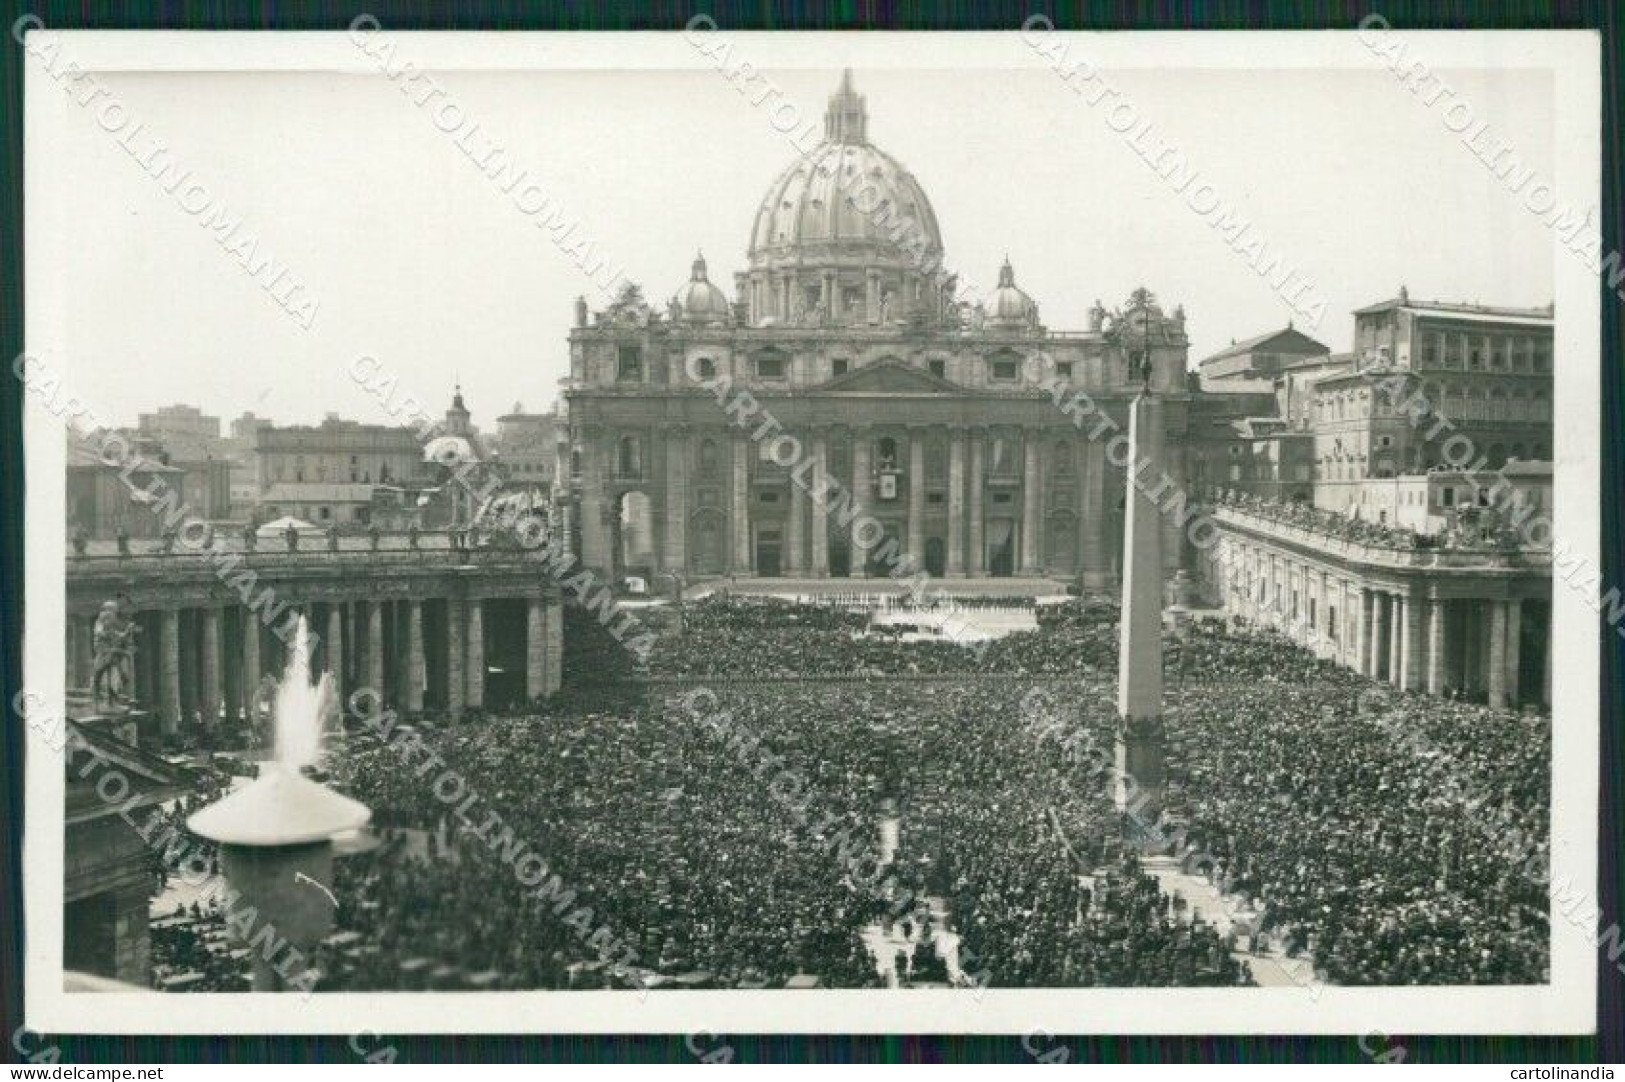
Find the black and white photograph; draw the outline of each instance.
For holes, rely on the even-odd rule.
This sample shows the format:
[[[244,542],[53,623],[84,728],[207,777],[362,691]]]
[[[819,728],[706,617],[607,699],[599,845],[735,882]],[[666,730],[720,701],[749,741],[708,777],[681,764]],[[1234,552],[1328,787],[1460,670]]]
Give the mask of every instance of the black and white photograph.
[[[1600,569],[1599,297],[1620,264],[1598,233],[1598,39],[1583,32],[1407,32],[1377,14],[1334,34],[1078,34],[1037,15],[998,34],[738,33],[702,13],[659,34],[413,33],[366,14],[335,33],[154,35],[11,27],[26,64],[27,348],[17,359],[28,455],[25,686],[13,703],[28,740],[24,874],[30,1027],[113,1033],[682,1032],[699,1060],[727,1033],[1585,1033],[1596,1026],[1599,635],[1625,611]]]

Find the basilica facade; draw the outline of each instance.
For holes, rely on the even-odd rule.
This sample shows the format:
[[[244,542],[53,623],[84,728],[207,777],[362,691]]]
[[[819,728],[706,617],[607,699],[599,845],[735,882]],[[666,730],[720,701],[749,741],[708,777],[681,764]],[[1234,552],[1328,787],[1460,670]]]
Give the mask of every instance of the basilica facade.
[[[822,145],[791,163],[768,185],[749,232],[747,268],[734,276],[732,297],[712,281],[703,256],[669,303],[650,305],[634,288],[599,313],[578,302],[565,395],[569,427],[563,454],[565,532],[586,566],[609,576],[861,578],[892,572],[880,553],[901,551],[931,575],[950,577],[1059,577],[1097,587],[1111,583],[1120,561],[1125,476],[1097,429],[1102,415],[1126,430],[1129,404],[1146,387],[1157,393],[1155,446],[1163,472],[1183,486],[1188,342],[1181,309],[1168,314],[1145,289],[1111,315],[1097,302],[1083,331],[1052,331],[1006,259],[990,292],[969,291],[943,269],[943,238],[926,192],[904,166],[870,141],[868,109],[847,75],[829,100]],[[719,385],[744,393],[807,453],[812,477],[834,479],[885,531],[886,544],[864,538],[791,476],[796,472],[716,392]],[[1095,412],[1087,425],[1064,406],[1082,393]],[[1164,562],[1177,565],[1182,547],[1171,535]]]

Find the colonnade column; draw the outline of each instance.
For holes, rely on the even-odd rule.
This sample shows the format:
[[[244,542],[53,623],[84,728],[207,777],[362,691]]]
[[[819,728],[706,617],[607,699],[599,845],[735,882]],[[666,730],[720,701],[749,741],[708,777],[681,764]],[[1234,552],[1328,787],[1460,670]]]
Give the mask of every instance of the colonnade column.
[[[664,490],[665,509],[664,562],[666,570],[680,574],[686,570],[686,537],[689,446],[687,427],[673,424],[666,429],[665,449],[666,479]]]
[[[208,605],[201,610],[202,649],[200,711],[201,718],[204,725],[211,728],[219,723],[221,701],[220,628],[221,609]]]
[[[161,615],[162,661],[161,684],[161,707],[163,728],[167,737],[178,733],[181,720],[180,655],[180,625],[178,609],[166,608]]]
[[[924,568],[924,530],[925,462],[923,429],[918,426],[910,426],[908,430],[909,445],[907,551],[913,569]]]
[[[971,576],[985,575],[985,554],[983,497],[985,486],[985,455],[986,429],[972,428],[969,433],[970,451],[967,509],[968,520],[967,563],[968,571]]]
[[[411,712],[420,712],[423,708],[426,673],[422,605],[419,599],[408,600],[407,658],[406,709]]]
[[[949,462],[947,506],[947,529],[946,574],[952,577],[963,577],[965,573],[964,556],[964,485],[965,449],[963,432],[958,427],[949,431]]]
[[[384,601],[367,601],[368,619],[365,649],[366,653],[365,673],[368,686],[375,694],[384,699],[389,698],[384,676]]]
[[[1446,607],[1443,599],[1434,598],[1427,601],[1428,615],[1428,641],[1426,690],[1430,695],[1443,696],[1445,680],[1446,636]]]
[[[1024,461],[1022,500],[1023,517],[1022,524],[1020,571],[1022,575],[1031,576],[1040,574],[1039,535],[1040,526],[1039,487],[1040,481],[1038,429],[1028,428],[1023,430],[1022,437]]]
[[[1505,676],[1508,705],[1516,705],[1522,701],[1521,676],[1521,630],[1522,626],[1521,601],[1511,600],[1504,603],[1506,612],[1505,649]]]
[[[526,674],[526,697],[531,701],[547,695],[547,667],[546,618],[545,606],[543,598],[534,597],[527,599]]]
[[[1387,598],[1388,660],[1387,681],[1397,688],[1403,689],[1402,675],[1404,602],[1399,594],[1388,594]]]
[[[1380,680],[1382,675],[1382,639],[1384,595],[1374,590],[1368,590],[1370,609],[1369,613],[1368,652],[1366,675],[1375,680]]]
[[[731,518],[732,536],[730,569],[734,575],[750,575],[752,571],[749,495],[749,467],[748,456],[751,445],[743,435],[736,434],[732,441],[732,477]]]
[[[1361,587],[1358,592],[1359,601],[1355,669],[1359,674],[1368,676],[1372,675],[1369,667],[1372,655],[1370,640],[1373,621],[1370,613],[1372,601],[1371,591]]]
[[[1403,661],[1400,688],[1405,691],[1421,691],[1424,685],[1423,661],[1424,655],[1424,602],[1419,598],[1408,595],[1403,600]]]
[[[462,717],[465,708],[466,698],[466,605],[461,598],[452,597],[446,600],[446,638],[447,642],[446,691],[448,712],[454,720]]]
[[[1487,603],[1490,610],[1489,647],[1489,659],[1487,667],[1487,683],[1488,703],[1493,708],[1503,708],[1507,705],[1506,683],[1507,606],[1498,600]]]
[[[862,543],[861,524],[870,519],[872,495],[871,432],[867,426],[857,426],[852,431],[852,471],[851,494],[857,513],[852,521],[850,546],[849,577],[862,579],[866,574],[867,552]]]
[[[261,627],[258,611],[246,607],[243,611],[242,671],[241,686],[243,716],[251,722],[256,719],[261,675]]]
[[[811,491],[808,497],[811,507],[811,574],[818,578],[827,578],[829,574],[828,501],[827,463],[828,455],[828,435],[821,427],[813,432],[811,438],[812,465],[809,478]]]
[[[469,709],[483,709],[486,671],[484,652],[483,609],[482,599],[475,597],[468,600],[467,683],[466,702]]]
[[[343,619],[343,603],[334,601],[328,608],[327,633],[326,649],[327,655],[327,668],[333,693],[339,703],[344,705],[345,699]]]

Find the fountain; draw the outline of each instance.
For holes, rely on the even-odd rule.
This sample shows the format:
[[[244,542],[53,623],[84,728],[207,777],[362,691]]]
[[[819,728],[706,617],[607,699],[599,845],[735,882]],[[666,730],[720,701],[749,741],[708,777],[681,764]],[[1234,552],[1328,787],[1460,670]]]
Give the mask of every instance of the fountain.
[[[285,990],[286,975],[277,971],[261,945],[265,940],[284,941],[308,957],[315,945],[332,927],[336,902],[331,892],[334,837],[360,830],[372,817],[369,808],[303,776],[301,769],[315,764],[320,751],[323,720],[333,697],[328,675],[311,680],[309,638],[305,618],[301,615],[287,665],[275,698],[275,757],[261,765],[257,779],[189,817],[189,830],[219,845],[222,873],[241,899],[233,909],[253,908],[257,922],[227,922],[254,959],[254,991]]]

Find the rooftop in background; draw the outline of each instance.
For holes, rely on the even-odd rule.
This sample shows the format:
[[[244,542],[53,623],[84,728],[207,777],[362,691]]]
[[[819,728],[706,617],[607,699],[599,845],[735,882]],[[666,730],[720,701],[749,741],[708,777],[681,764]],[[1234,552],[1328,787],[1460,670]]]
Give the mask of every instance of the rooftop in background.
[[[1551,323],[1555,310],[1552,304],[1537,308],[1521,308],[1472,304],[1456,302],[1411,300],[1407,292],[1402,289],[1397,297],[1354,310],[1356,316],[1400,309],[1418,314],[1452,318],[1487,319]]]

